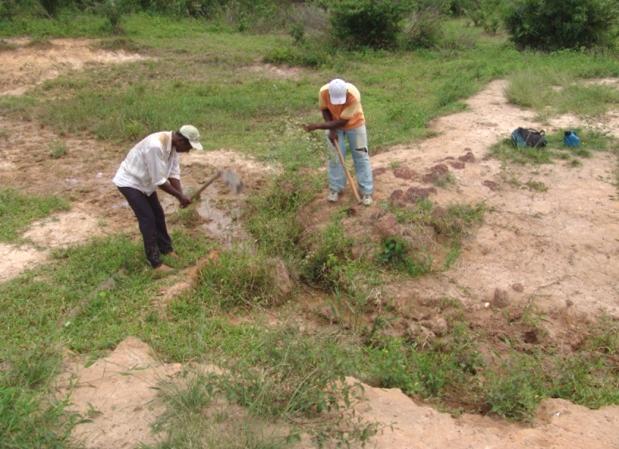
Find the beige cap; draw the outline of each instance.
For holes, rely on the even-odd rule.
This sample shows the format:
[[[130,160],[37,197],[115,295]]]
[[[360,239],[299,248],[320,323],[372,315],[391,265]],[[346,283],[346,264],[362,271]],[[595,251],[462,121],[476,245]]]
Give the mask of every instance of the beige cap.
[[[199,141],[200,139],[200,134],[197,128],[191,125],[184,125],[179,129],[179,133],[189,140],[192,147],[197,150],[203,150],[203,147]]]

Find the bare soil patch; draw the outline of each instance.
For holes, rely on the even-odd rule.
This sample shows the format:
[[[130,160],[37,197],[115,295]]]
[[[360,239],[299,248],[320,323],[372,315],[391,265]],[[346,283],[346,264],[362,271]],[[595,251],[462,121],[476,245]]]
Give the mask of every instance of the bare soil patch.
[[[531,426],[525,426],[476,415],[465,414],[456,418],[425,405],[419,405],[397,389],[374,388],[363,384],[365,400],[356,405],[355,410],[360,418],[380,424],[380,431],[371,441],[372,447],[379,449],[442,449],[447,447],[456,449],[485,448],[520,449],[570,448],[593,449],[615,449],[619,447],[616,430],[619,426],[619,406],[605,407],[599,410],[591,410],[560,399],[546,399],[539,407],[535,421]],[[348,379],[352,384],[358,383],[353,379]]]
[[[47,256],[46,252],[38,250],[28,245],[23,245],[19,246],[0,243],[0,251],[2,254],[2,258],[0,258],[0,282],[5,281],[17,276],[23,271],[32,267],[45,260]]]
[[[31,225],[29,229],[24,233],[23,237],[34,242],[36,246],[55,248],[68,246],[83,243],[100,234],[101,230],[97,220],[91,215],[83,211],[77,210],[73,210],[68,212],[59,214],[55,214]]]
[[[7,40],[13,49],[0,52],[0,95],[21,95],[31,88],[47,80],[52,79],[70,70],[80,70],[91,64],[113,64],[130,62],[145,59],[144,56],[123,51],[108,51],[94,48],[92,40],[82,39],[55,39],[44,42],[36,42],[23,38]]]
[[[72,405],[70,410],[88,418],[88,421],[77,425],[73,432],[73,438],[89,449],[106,449],[110,448],[133,449],[141,443],[150,444],[157,442],[151,431],[151,426],[164,409],[163,405],[157,398],[158,392],[157,387],[161,382],[169,380],[178,374],[182,368],[180,364],[167,364],[157,361],[152,355],[149,346],[134,337],[129,337],[119,344],[112,353],[87,367],[82,365],[82,361],[74,361],[67,364],[66,371],[61,378],[59,385],[59,395],[68,394]]]

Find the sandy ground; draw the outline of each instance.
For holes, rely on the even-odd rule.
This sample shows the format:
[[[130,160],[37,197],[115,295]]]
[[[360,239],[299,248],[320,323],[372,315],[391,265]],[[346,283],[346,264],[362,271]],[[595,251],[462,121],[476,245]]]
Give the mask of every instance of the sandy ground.
[[[367,421],[379,424],[380,430],[367,447],[378,449],[550,449],[619,449],[619,406],[605,407],[599,410],[591,410],[560,399],[546,399],[538,409],[537,416],[531,427],[475,415],[464,415],[458,418],[439,412],[428,406],[417,404],[398,389],[381,389],[362,384],[365,400],[355,407],[358,416]],[[353,378],[348,381],[356,383]]]
[[[447,447],[457,449],[560,449],[567,448],[590,449],[619,449],[619,407],[615,406],[592,410],[556,398],[542,401],[532,425],[511,424],[502,420],[466,414],[456,418],[416,402],[397,389],[374,388],[349,377],[348,382],[362,389],[361,399],[354,406],[355,415],[364,422],[377,424],[379,430],[366,447],[378,449],[442,449]],[[148,345],[130,336],[118,345],[108,356],[87,367],[79,360],[66,361],[65,371],[58,381],[58,396],[69,395],[72,405],[71,409],[89,419],[75,427],[72,437],[88,449],[135,448],[141,443],[150,444],[156,443],[158,437],[152,431],[152,425],[165,409],[158,395],[158,387],[164,382],[176,379],[183,368],[180,364],[166,364],[155,359]],[[202,371],[219,372],[215,366],[198,367]],[[313,446],[303,437],[300,447],[307,449]]]
[[[150,427],[163,411],[165,406],[157,399],[157,386],[162,382],[170,380],[181,371],[181,364],[164,364],[153,358],[149,347],[138,339],[129,337],[118,345],[115,350],[105,357],[86,367],[79,361],[68,363],[64,374],[59,381],[59,397],[69,394],[72,405],[70,410],[90,419],[74,428],[73,437],[88,449],[133,449],[141,443],[150,444],[157,442]]]
[[[91,64],[115,64],[147,59],[140,55],[128,53],[124,51],[106,51],[94,48],[92,40],[80,39],[54,39],[42,42],[34,42],[26,38],[4,39],[13,49],[0,51],[0,95],[22,95],[29,89],[47,80],[52,79],[70,70],[79,70]]]

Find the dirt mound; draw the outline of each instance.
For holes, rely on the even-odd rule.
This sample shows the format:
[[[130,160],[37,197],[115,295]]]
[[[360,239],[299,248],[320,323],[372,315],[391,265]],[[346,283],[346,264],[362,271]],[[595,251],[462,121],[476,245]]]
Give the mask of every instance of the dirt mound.
[[[378,423],[381,429],[370,444],[377,449],[441,449],[449,447],[455,449],[484,448],[508,449],[565,448],[594,449],[619,449],[617,434],[619,426],[619,407],[615,406],[592,410],[558,399],[549,399],[542,402],[535,421],[531,427],[508,423],[490,418],[466,414],[458,418],[439,412],[428,406],[418,405],[398,389],[381,389],[362,384],[366,401],[358,403],[355,408],[359,417],[365,420]],[[353,379],[347,379],[352,385],[358,382]]]
[[[79,362],[70,363],[59,387],[61,394],[69,393],[72,404],[71,409],[89,420],[76,426],[73,432],[73,437],[88,449],[133,448],[142,443],[150,444],[156,442],[150,427],[163,411],[163,406],[157,399],[157,385],[161,382],[170,379],[181,371],[181,364],[164,364],[154,359],[150,352],[148,345],[133,337],[129,337],[118,345],[111,354],[86,368]]]
[[[94,48],[92,40],[80,39],[58,39],[42,42],[32,41],[28,39],[20,38],[7,40],[11,49],[0,52],[0,95],[21,95],[30,88],[47,80],[52,79],[67,71],[82,69],[89,64],[110,64],[130,62],[145,59],[145,56],[119,51],[112,52]]]

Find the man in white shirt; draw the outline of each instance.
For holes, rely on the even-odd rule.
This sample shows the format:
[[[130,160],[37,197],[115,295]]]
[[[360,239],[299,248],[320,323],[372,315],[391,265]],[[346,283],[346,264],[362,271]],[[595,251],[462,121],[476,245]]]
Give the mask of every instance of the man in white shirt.
[[[177,131],[165,131],[149,135],[132,148],[120,166],[113,180],[114,183],[125,197],[136,216],[143,239],[146,256],[152,267],[160,272],[169,271],[170,267],[162,264],[161,254],[168,254],[173,252],[172,242],[167,230],[164,213],[157,196],[157,187],[177,198],[183,208],[192,202],[183,192],[180,180],[179,153],[187,152],[193,148],[199,150],[203,149],[199,141],[201,136],[193,125],[184,125]]]

